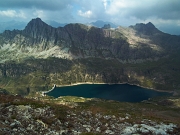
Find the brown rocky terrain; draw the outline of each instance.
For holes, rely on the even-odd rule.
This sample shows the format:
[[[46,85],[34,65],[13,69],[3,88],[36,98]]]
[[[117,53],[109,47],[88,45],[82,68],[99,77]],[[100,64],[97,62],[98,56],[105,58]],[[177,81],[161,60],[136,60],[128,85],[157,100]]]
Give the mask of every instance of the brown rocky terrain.
[[[65,97],[59,98],[59,100],[46,97],[42,97],[37,99],[33,99],[25,98],[18,96],[0,94],[0,135],[11,134],[25,134],[23,135],[32,134],[68,135],[114,135],[125,134],[123,135],[132,134],[167,135],[178,135],[180,130],[179,125],[179,118],[175,118],[179,111],[179,107],[174,110],[169,110],[168,104],[160,105],[154,107],[149,104],[143,103],[134,104],[130,103],[121,103],[113,101],[105,101],[97,99],[83,99],[86,102],[83,102],[80,98],[77,103],[71,96],[71,101]],[[170,117],[167,115],[170,113],[175,114]],[[149,112],[154,112],[152,114]]]

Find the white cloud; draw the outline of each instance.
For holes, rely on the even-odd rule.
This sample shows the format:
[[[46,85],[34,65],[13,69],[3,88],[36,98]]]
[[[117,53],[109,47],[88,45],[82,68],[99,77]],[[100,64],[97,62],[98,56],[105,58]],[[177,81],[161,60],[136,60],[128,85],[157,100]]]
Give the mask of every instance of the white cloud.
[[[10,9],[14,8],[18,9],[20,8],[29,9],[33,7],[35,7],[41,10],[46,10],[55,11],[66,8],[66,7],[68,4],[72,4],[75,0],[0,0],[0,8],[10,8]]]
[[[138,18],[142,20],[145,19],[147,19],[151,17],[156,17],[166,19],[177,19],[180,12],[180,5],[179,7],[180,1],[178,0],[165,0],[161,1],[153,0],[137,0],[111,0],[106,12],[107,14],[115,16],[120,15],[124,17],[129,17],[133,16]]]
[[[82,12],[82,10],[79,10],[78,12],[78,16],[79,15],[83,17],[90,18],[92,15],[92,11],[88,10],[89,11]]]
[[[33,14],[35,17],[44,18],[45,16],[43,10],[35,10],[33,13]]]
[[[102,0],[104,5],[105,11],[107,8],[107,3],[108,5],[107,0]]]
[[[106,13],[110,15],[120,15],[118,14],[125,16],[126,16],[130,14],[136,10],[136,9],[139,10],[137,9],[141,10],[142,13],[144,11],[141,9],[146,9],[150,7],[156,3],[156,2],[153,1],[155,0],[148,1],[150,0],[137,0],[139,1],[135,0],[111,0],[110,2]]]
[[[178,20],[177,23],[178,26],[180,26],[180,20]]]
[[[23,11],[20,11],[18,12],[14,10],[3,10],[5,11],[0,11],[0,15],[3,16],[12,18],[16,17],[17,18],[26,18],[26,17]]]

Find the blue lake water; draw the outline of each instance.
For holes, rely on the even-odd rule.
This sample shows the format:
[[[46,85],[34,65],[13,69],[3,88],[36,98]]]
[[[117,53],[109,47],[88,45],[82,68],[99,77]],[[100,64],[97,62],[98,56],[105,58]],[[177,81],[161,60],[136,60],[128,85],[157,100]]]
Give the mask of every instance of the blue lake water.
[[[169,96],[173,94],[165,92],[160,92],[144,88],[133,85],[125,84],[115,84],[111,85],[105,84],[83,84],[81,85],[67,86],[61,87],[57,87],[52,91],[48,93],[47,94],[47,95],[52,96],[56,98],[62,96],[75,96],[89,98],[98,98],[110,100],[114,100],[124,102],[139,102],[145,100],[146,100],[149,98],[161,96]]]

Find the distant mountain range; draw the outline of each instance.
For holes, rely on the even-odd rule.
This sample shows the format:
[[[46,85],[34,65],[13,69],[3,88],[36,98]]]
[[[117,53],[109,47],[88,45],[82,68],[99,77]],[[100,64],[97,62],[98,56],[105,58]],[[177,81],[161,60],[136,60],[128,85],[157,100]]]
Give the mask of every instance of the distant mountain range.
[[[9,21],[7,22],[0,22],[0,33],[4,32],[6,30],[15,30],[13,29],[23,30],[27,24],[28,23],[16,21]]]
[[[101,28],[105,25],[110,24],[111,28],[117,28],[119,26],[111,22],[106,22],[99,20],[98,21],[92,22],[86,25],[90,25],[95,26],[99,28]]]
[[[63,27],[68,24],[66,23],[60,23],[55,21],[47,20],[46,23],[53,27],[57,28],[59,27]]]
[[[54,84],[60,85],[65,84],[69,84],[82,82],[105,83],[128,83],[150,88],[162,90],[174,90],[178,92],[180,80],[180,37],[167,34],[160,31],[150,22],[146,24],[140,23],[126,28],[120,26],[114,29],[104,29],[92,26],[81,24],[68,24],[63,27],[54,28],[44,22],[39,18],[31,20],[23,30],[7,30],[0,34],[0,87],[4,88],[14,93],[27,94],[26,88],[32,92],[39,90],[46,90]]]

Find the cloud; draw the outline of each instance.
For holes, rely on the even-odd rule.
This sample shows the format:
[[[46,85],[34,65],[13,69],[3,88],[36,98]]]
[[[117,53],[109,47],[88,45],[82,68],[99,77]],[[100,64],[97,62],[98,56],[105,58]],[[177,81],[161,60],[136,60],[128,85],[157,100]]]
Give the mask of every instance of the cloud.
[[[83,17],[90,18],[92,15],[92,11],[88,10],[89,11],[82,12],[80,9],[78,12],[78,16],[79,15]]]
[[[25,14],[21,11],[18,12],[14,10],[3,10],[5,11],[0,11],[0,16],[3,16],[12,18],[16,17],[17,18],[26,18]]]
[[[79,9],[77,12],[78,17],[80,14],[83,18],[84,20],[84,16],[88,14],[88,19],[86,16],[86,20],[87,22],[85,23],[90,22],[97,20],[102,20],[106,19],[106,17],[110,16],[106,14],[105,11],[105,5],[108,4],[108,0],[76,0],[77,4],[76,2],[77,5],[78,3]]]
[[[104,5],[105,11],[107,7],[108,2],[107,4],[107,0],[102,0]]]
[[[111,20],[119,18],[124,19],[132,18],[133,17],[141,20],[145,20],[151,17],[155,17],[163,19],[173,19],[175,20],[180,19],[179,13],[180,15],[180,1],[178,0],[158,0],[160,1],[154,0],[101,0],[55,0],[51,1],[47,0],[0,0],[0,8],[4,10],[10,9],[13,10],[19,10],[17,9],[26,10],[35,9],[40,11],[59,12],[64,11],[61,13],[65,13],[65,15],[69,14],[70,15],[74,15],[73,10],[75,6],[79,8],[75,12],[79,15],[83,17],[87,17],[90,19],[98,19],[98,18],[102,19]],[[71,9],[71,12],[67,11]],[[95,14],[93,15],[89,15],[93,13]]]
[[[68,5],[69,4],[73,2],[75,0],[52,0],[54,1],[46,0],[0,0],[0,8],[22,8],[27,9],[36,7],[37,9],[50,10],[58,10],[66,8]]]
[[[1,17],[4,17],[0,19],[6,21],[12,20],[16,20],[16,18],[18,18],[22,21],[29,21],[33,18],[39,17],[44,20],[53,20],[66,23],[72,21],[73,23],[73,18],[74,20],[72,9],[73,11],[73,5],[75,0],[55,0],[51,1],[47,0],[0,0],[0,13]]]
[[[155,17],[163,19],[180,19],[180,16],[177,15],[180,14],[180,1],[178,0],[165,0],[161,1],[153,0],[137,0],[139,1],[133,0],[111,0],[111,2],[109,7],[107,10],[107,14],[114,15],[112,16],[120,15],[124,17],[126,16],[131,17],[133,17],[132,16],[142,20],[144,19],[144,20],[150,17]]]
[[[145,23],[149,21],[158,26],[162,25],[170,27],[169,23],[175,26],[180,26],[180,0],[51,0],[53,1],[47,0],[0,0],[0,14],[1,20],[15,20],[28,21],[33,18],[39,17],[43,20],[52,20],[63,23],[69,23],[76,22],[85,23],[94,21],[99,20],[108,21],[124,26],[134,25],[136,23]]]
[[[33,14],[35,17],[44,18],[45,17],[44,12],[43,10],[35,10],[33,13]]]

